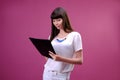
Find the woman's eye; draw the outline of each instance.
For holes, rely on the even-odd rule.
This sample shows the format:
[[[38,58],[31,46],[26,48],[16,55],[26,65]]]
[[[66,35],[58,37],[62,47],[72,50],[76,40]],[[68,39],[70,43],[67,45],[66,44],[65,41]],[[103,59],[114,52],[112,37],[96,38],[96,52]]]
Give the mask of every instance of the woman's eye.
[[[59,21],[60,21],[60,19],[56,20]]]
[[[52,21],[55,22],[55,20]]]

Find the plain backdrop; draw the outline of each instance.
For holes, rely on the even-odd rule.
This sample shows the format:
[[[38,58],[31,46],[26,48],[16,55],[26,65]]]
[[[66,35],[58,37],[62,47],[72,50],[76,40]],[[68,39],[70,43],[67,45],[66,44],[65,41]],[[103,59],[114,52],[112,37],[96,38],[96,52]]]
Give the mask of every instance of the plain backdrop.
[[[62,7],[67,11],[71,24],[75,31],[79,31],[82,36],[83,45],[84,57],[84,63],[81,65],[76,65],[71,75],[71,80],[120,80],[120,25],[120,1],[118,0],[1,0],[0,3],[0,80],[42,80],[42,76],[44,65],[46,61],[39,53],[29,40],[28,38],[30,37],[41,38],[47,39],[50,34],[51,28],[51,24],[50,15],[54,8],[58,7]]]

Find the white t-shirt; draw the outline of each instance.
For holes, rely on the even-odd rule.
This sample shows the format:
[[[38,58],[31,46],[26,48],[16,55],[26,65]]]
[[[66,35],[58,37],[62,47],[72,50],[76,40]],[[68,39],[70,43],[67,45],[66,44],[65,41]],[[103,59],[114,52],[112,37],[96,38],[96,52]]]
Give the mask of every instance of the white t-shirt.
[[[77,32],[72,32],[70,33],[64,38],[65,40],[61,42],[59,42],[58,43],[57,38],[54,38],[51,43],[52,43],[52,45],[54,49],[57,54],[68,58],[73,58],[74,53],[79,50],[82,49],[82,42],[81,35]],[[74,66],[73,64],[65,63],[67,62],[56,61],[52,59],[48,58],[47,63],[46,61],[45,68],[48,68],[46,69],[51,70],[61,72],[68,72],[73,70]]]

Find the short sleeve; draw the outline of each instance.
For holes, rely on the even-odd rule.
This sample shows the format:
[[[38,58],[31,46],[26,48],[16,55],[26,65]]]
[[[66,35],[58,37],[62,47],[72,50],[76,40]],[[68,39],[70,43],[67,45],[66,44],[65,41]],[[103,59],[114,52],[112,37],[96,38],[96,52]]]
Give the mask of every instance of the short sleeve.
[[[73,42],[75,52],[82,49],[82,41],[80,33],[76,32],[75,31]]]

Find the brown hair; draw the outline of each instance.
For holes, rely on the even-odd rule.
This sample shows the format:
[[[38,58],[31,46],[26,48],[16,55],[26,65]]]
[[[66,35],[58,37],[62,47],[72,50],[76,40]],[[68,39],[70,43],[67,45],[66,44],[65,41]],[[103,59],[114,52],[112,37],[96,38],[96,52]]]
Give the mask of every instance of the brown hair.
[[[65,32],[69,33],[73,31],[73,30],[70,24],[69,19],[66,12],[63,8],[59,7],[58,7],[54,9],[51,15],[51,22],[52,24],[51,28],[52,26],[51,31],[50,41],[52,41],[54,38],[55,37],[58,35],[59,31],[53,24],[53,19],[62,18],[63,20],[63,28]]]

